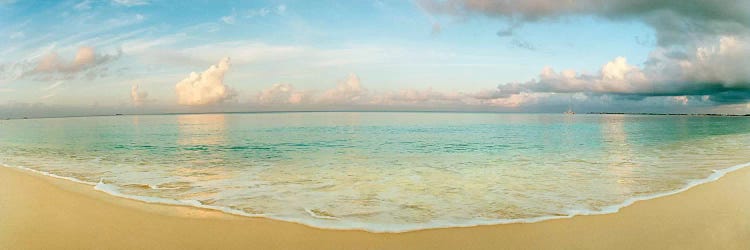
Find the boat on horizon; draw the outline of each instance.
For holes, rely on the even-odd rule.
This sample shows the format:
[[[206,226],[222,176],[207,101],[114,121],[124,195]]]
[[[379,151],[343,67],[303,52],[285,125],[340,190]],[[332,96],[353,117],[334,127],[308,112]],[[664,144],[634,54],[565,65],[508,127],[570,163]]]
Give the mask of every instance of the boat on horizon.
[[[568,110],[564,112],[564,114],[569,115],[577,114],[573,111],[572,112],[572,108],[573,107],[569,106]]]

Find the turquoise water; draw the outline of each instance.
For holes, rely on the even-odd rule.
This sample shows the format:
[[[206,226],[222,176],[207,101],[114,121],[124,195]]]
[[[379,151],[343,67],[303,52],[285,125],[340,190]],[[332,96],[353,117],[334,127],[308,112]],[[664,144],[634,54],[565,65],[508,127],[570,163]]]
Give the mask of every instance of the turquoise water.
[[[611,213],[636,200],[678,191],[716,176],[716,171],[750,162],[750,117],[724,117],[524,114],[458,113],[319,112],[302,113],[163,115],[60,118],[0,121],[0,164],[22,167],[86,183],[112,194],[146,201],[199,206],[249,216],[262,216],[327,228],[355,228],[373,231],[403,231],[427,228],[535,221],[581,214]]]

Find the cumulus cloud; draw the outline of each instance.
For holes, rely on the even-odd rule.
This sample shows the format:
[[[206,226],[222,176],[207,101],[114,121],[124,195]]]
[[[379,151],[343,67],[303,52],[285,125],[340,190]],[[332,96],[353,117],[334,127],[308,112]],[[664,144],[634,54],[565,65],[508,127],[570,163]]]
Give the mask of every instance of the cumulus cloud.
[[[439,91],[431,88],[419,89],[404,89],[392,91],[370,91],[362,84],[359,77],[355,74],[350,74],[347,78],[339,83],[335,87],[321,91],[300,91],[290,84],[275,84],[270,87],[259,92],[254,102],[263,105],[303,105],[346,106],[350,107],[361,106],[371,106],[426,107],[467,107],[471,106],[500,107],[513,108],[525,104],[534,103],[551,94],[541,93],[516,93],[504,95],[494,95],[498,92],[486,90],[475,93],[465,93],[454,91]]]
[[[131,86],[131,93],[130,91],[131,103],[135,106],[141,106],[147,102],[148,98],[148,93],[139,89],[139,85],[135,84]]]
[[[312,90],[305,91],[297,89],[292,84],[283,83],[273,84],[271,87],[264,89],[258,93],[254,101],[259,104],[264,105],[297,105],[301,104],[308,105],[361,105],[371,103],[375,93],[369,91],[361,84],[358,75],[351,74],[332,88],[320,91]]]
[[[231,89],[223,83],[225,73],[230,69],[230,61],[228,57],[221,60],[218,64],[210,66],[207,70],[201,73],[192,72],[189,76],[176,84],[175,89],[178,100],[178,104],[192,106],[200,106],[220,103],[231,99],[234,95]]]
[[[689,97],[687,96],[675,96],[671,98],[677,103],[681,103],[683,105],[687,105],[689,101]]]
[[[354,74],[350,74],[346,80],[340,83],[334,88],[328,90],[321,94],[318,98],[318,102],[322,103],[335,104],[356,103],[363,100],[369,91],[363,87],[358,76]]]
[[[271,105],[272,104],[300,104],[304,102],[308,101],[308,95],[304,92],[296,90],[291,84],[274,84],[269,88],[262,90],[257,97],[257,101],[261,104]]]
[[[740,103],[750,100],[750,70],[746,70],[750,62],[750,1],[731,1],[718,3],[711,1],[642,0],[628,1],[601,0],[565,1],[548,0],[528,1],[514,0],[502,1],[463,0],[419,0],[419,5],[431,13],[467,17],[479,15],[506,20],[509,24],[509,30],[497,33],[502,36],[512,35],[512,31],[529,22],[554,21],[561,18],[577,16],[593,16],[614,21],[639,21],[653,28],[656,34],[656,48],[640,66],[636,66],[622,56],[605,63],[597,73],[580,73],[570,69],[558,71],[548,67],[544,68],[537,79],[522,83],[512,83],[499,85],[497,90],[481,93],[476,97],[487,99],[505,98],[522,93],[584,93],[598,95],[616,95],[620,98],[641,99],[650,96],[676,97],[682,104],[687,104],[691,96],[722,104]]]
[[[708,96],[708,100],[720,103],[732,103],[750,100],[750,72],[746,68],[750,54],[750,45],[734,37],[723,37],[714,44],[702,47],[698,47],[687,53],[678,53],[662,49],[652,52],[647,62],[641,67],[630,64],[625,57],[618,57],[602,66],[599,72],[595,74],[578,73],[573,70],[565,70],[558,72],[548,66],[544,68],[537,79],[522,83],[514,83],[499,85],[496,91],[482,94],[488,98],[505,97],[523,92],[581,93],[627,95],[633,98],[649,96]]]

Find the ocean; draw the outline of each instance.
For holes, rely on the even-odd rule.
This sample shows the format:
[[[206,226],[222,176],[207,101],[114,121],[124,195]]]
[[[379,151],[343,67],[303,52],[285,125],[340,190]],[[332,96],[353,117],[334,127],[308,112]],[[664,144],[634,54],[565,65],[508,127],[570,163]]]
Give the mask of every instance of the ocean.
[[[150,202],[202,207],[244,216],[265,217],[333,229],[360,229],[375,232],[399,232],[432,228],[530,222],[581,215],[612,213],[636,201],[677,193],[695,185],[718,179],[725,173],[748,165],[750,161],[750,117],[524,114],[414,112],[283,112],[275,113],[162,115],[139,115],[11,120],[0,121],[0,164],[29,170],[90,185],[94,188],[118,196]]]

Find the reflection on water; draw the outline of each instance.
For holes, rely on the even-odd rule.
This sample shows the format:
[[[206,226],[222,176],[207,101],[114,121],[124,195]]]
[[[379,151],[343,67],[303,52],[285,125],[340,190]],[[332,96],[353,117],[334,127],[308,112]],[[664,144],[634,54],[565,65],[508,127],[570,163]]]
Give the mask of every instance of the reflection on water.
[[[193,115],[176,115],[180,135],[178,141],[179,145],[203,146],[208,145],[219,145],[225,142],[226,138],[226,114],[195,114]]]
[[[627,193],[631,191],[630,188],[634,183],[630,177],[634,168],[639,167],[634,160],[634,152],[628,141],[628,136],[624,129],[626,116],[624,115],[604,115],[602,118],[603,122],[602,131],[604,152],[609,158],[609,171],[614,175],[618,177],[616,184],[621,193]]]

